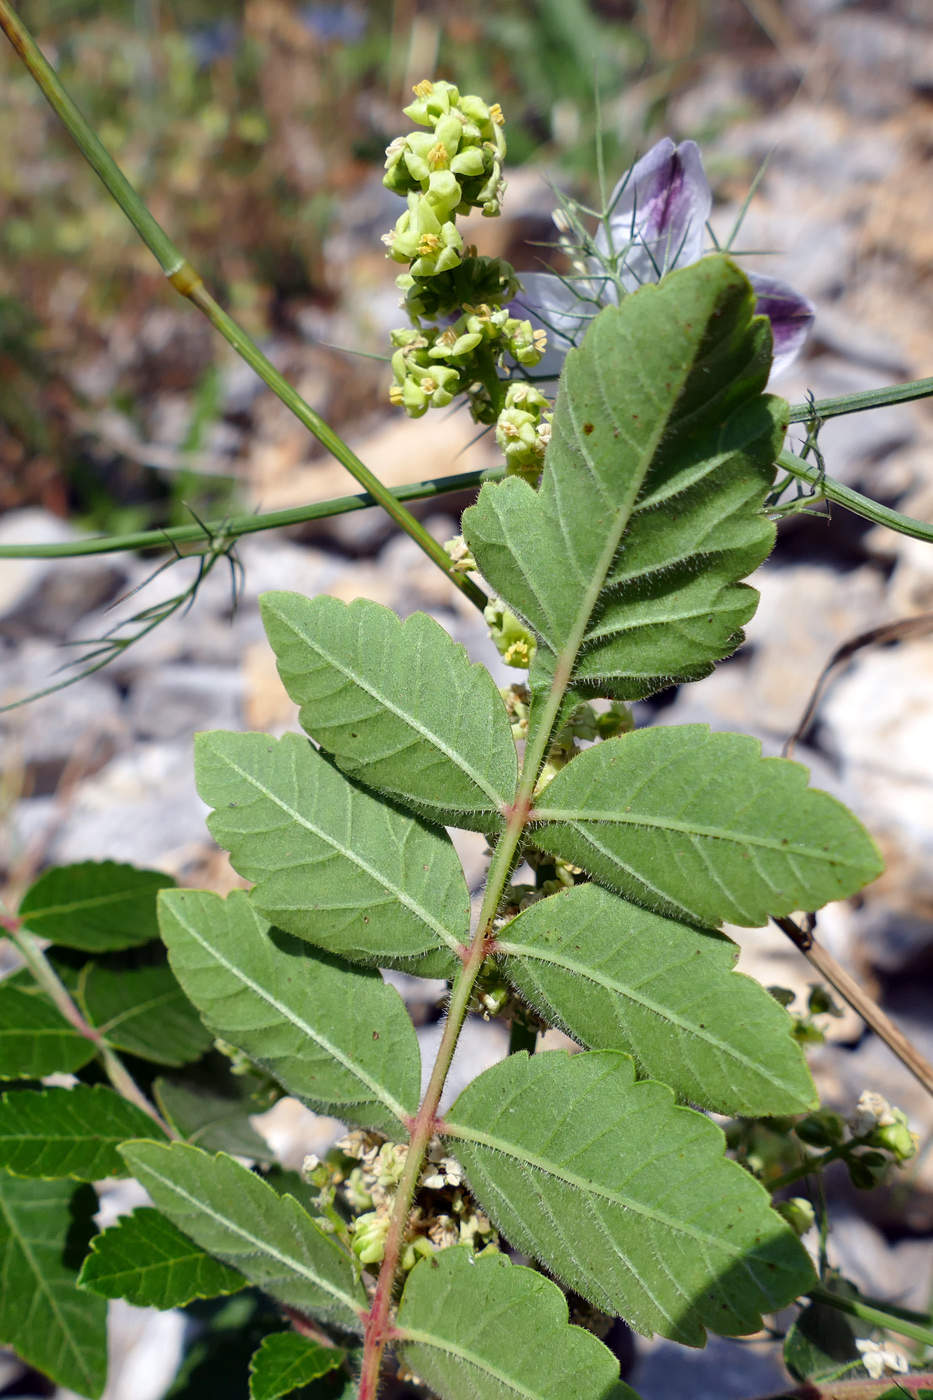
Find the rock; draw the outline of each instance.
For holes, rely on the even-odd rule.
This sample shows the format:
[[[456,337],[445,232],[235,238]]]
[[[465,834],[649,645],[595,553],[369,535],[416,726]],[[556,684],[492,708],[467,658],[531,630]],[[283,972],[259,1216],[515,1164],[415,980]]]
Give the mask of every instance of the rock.
[[[77,538],[77,532],[66,522],[46,511],[34,508],[7,512],[0,520],[0,545],[51,544],[67,543]],[[6,617],[33,591],[54,565],[55,561],[42,559],[0,559],[0,617]]]
[[[278,1100],[271,1109],[260,1115],[251,1116],[250,1121],[287,1169],[299,1171],[306,1156],[313,1154],[323,1158],[336,1140],[347,1131],[346,1125],[336,1119],[314,1113],[294,1098],[285,1097]]]
[[[709,1334],[705,1348],[697,1351],[659,1338],[651,1340],[637,1338],[636,1365],[627,1379],[643,1400],[740,1400],[746,1400],[755,1395],[777,1395],[790,1384],[782,1363],[780,1343],[768,1341],[734,1341]]]
[[[164,743],[182,739],[192,739],[196,732],[214,729],[242,729],[244,725],[243,702],[243,675],[239,668],[191,664],[162,666],[134,685],[129,705],[129,719],[135,735],[142,740]]]

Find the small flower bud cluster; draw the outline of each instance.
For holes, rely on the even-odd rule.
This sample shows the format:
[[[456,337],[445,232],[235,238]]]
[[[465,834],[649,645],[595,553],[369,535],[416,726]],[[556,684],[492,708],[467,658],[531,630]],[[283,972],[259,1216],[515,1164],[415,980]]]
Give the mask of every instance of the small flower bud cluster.
[[[518,382],[509,386],[506,395],[505,406],[498,416],[496,428],[496,439],[505,454],[507,474],[520,475],[534,484],[541,472],[547,447],[550,443],[552,414],[550,401],[530,384]]]
[[[505,606],[499,598],[492,598],[483,611],[488,627],[490,636],[507,665],[522,669],[530,668],[536,649],[536,642],[532,634]]]
[[[517,740],[527,739],[531,700],[530,692],[526,686],[519,684],[512,685],[500,688],[500,693],[505,703],[510,722],[513,738]]]
[[[451,561],[451,571],[460,574],[466,574],[477,569],[476,563],[462,535],[458,535],[444,543],[444,549]]]
[[[546,332],[532,329],[531,322],[511,316],[507,309],[481,303],[464,307],[463,314],[450,327],[403,328],[390,332],[391,343],[396,347],[391,360],[395,381],[390,390],[390,401],[404,408],[409,417],[421,417],[429,407],[446,407],[457,393],[468,392],[476,420],[489,421],[492,405],[484,379],[508,353],[517,363],[532,366],[540,360],[546,345]],[[531,386],[516,384],[507,392],[520,391]],[[538,472],[546,443],[540,446]],[[547,400],[535,395],[548,408]]]

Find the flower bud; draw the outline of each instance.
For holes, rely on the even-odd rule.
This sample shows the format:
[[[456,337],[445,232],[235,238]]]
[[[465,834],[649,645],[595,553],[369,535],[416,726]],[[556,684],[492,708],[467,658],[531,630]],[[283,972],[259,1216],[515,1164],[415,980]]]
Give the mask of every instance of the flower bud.
[[[882,1182],[888,1167],[888,1160],[879,1152],[866,1152],[858,1154],[851,1154],[845,1158],[852,1184],[858,1189],[865,1190],[873,1190]]]
[[[420,1259],[427,1257],[436,1251],[437,1247],[432,1241],[425,1236],[420,1236],[405,1245],[402,1252],[400,1262],[403,1272],[409,1272]]]
[[[810,1201],[802,1197],[796,1197],[775,1204],[775,1209],[787,1222],[798,1236],[804,1236],[815,1222],[815,1211]]]
[[[917,1138],[910,1131],[906,1114],[898,1108],[892,1108],[891,1113],[894,1121],[879,1125],[868,1139],[871,1146],[882,1148],[891,1153],[899,1164],[913,1157],[917,1151]]]
[[[530,666],[536,649],[536,642],[533,636],[507,608],[497,599],[492,599],[484,610],[484,616],[489,627],[489,634],[506,664],[526,669]]]
[[[633,731],[635,727],[635,721],[630,707],[623,702],[613,701],[610,705],[609,710],[598,716],[596,723],[597,735],[602,740],[619,736]]]
[[[821,1147],[830,1147],[842,1142],[845,1136],[845,1121],[841,1114],[824,1108],[810,1114],[795,1125],[795,1132],[799,1139],[810,1146]]]
[[[357,1217],[353,1227],[352,1246],[353,1251],[364,1265],[379,1263],[384,1258],[385,1243],[389,1228],[390,1220],[388,1215],[370,1212]]]
[[[829,1014],[838,1018],[842,1017],[844,1013],[841,1008],[837,1005],[825,987],[821,984],[816,984],[811,989],[808,999],[808,1010],[813,1015]]]

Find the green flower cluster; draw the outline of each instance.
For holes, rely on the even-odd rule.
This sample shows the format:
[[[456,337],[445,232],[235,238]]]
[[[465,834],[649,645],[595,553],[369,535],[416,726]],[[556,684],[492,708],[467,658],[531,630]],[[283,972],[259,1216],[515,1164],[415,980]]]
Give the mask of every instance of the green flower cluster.
[[[546,343],[546,333],[532,330],[530,323],[510,315],[507,309],[481,304],[466,306],[458,321],[446,329],[435,327],[399,329],[391,332],[391,342],[396,348],[391,361],[396,382],[390,387],[390,400],[415,418],[423,415],[429,407],[445,407],[457,393],[467,392],[478,422],[495,422],[496,406],[490,393],[489,376],[495,373],[495,361],[507,353],[519,364],[537,364]],[[517,384],[508,391],[525,387]]]
[[[506,393],[505,406],[497,417],[496,438],[506,457],[506,467],[509,474],[520,475],[534,484],[542,470],[546,449],[551,439],[551,402],[532,385],[520,381],[510,385]]]

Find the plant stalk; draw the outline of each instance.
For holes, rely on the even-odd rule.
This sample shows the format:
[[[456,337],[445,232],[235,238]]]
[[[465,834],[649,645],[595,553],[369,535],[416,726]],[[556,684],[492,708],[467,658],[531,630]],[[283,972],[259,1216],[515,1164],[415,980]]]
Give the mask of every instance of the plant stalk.
[[[449,558],[439,544],[274,367],[256,344],[210,295],[200,277],[161,228],[65,90],[54,71],[8,0],[0,0],[0,26],[73,140],[158,261],[172,286],[201,310],[213,326],[301,422],[361,484],[372,497],[482,612],[488,599],[471,579],[451,571]]]
[[[902,534],[933,544],[933,525],[888,508],[851,489],[787,450],[783,450],[778,457],[778,465],[799,479],[822,492],[826,498],[877,524],[886,526]]]
[[[791,405],[789,423],[808,422],[815,419],[824,420],[833,417],[916,400],[922,398],[933,396],[933,378],[926,378],[905,383],[810,403]]]
[[[810,1290],[808,1296],[813,1300],[881,1328],[929,1345],[933,1345],[933,1330],[928,1326],[922,1326],[879,1307],[872,1306],[860,1299],[845,1298],[821,1286],[816,1286]]]

